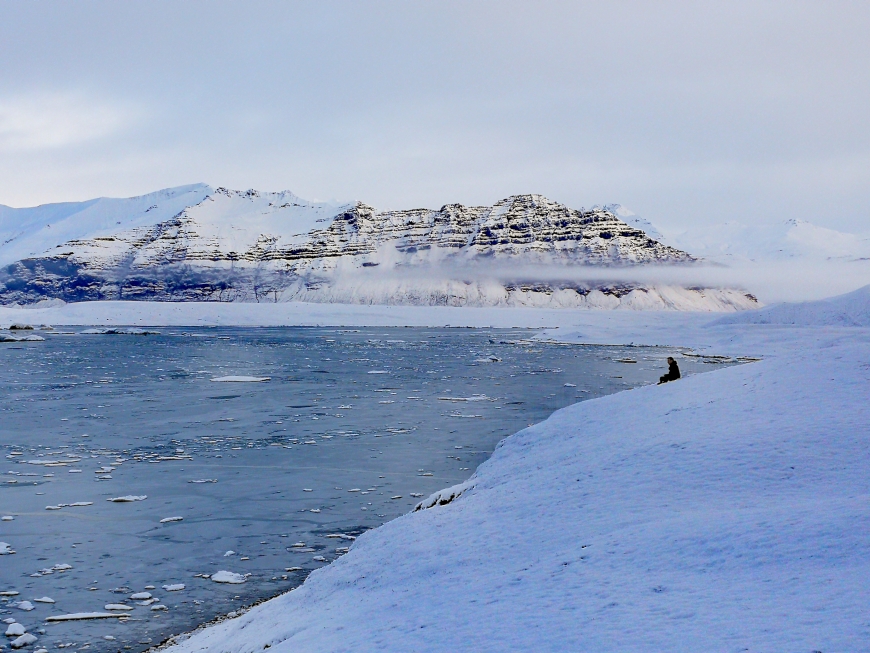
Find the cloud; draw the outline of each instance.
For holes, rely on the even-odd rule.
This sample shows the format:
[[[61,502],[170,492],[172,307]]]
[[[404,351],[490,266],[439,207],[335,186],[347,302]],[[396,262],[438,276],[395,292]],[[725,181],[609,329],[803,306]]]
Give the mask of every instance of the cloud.
[[[835,260],[806,257],[779,261],[737,261],[727,265],[703,263],[688,265],[652,265],[617,267],[553,264],[519,265],[507,261],[442,262],[414,267],[402,265],[360,269],[338,269],[333,274],[333,280],[361,283],[364,278],[374,282],[425,280],[495,281],[501,283],[539,283],[553,287],[602,286],[621,284],[648,286],[671,286],[737,289],[752,293],[766,304],[788,301],[802,301],[819,299],[852,291],[865,285],[870,277],[870,259]]]
[[[139,120],[141,113],[128,106],[97,100],[80,93],[53,92],[5,97],[0,97],[0,152],[22,152],[62,148],[78,145],[115,135]]]

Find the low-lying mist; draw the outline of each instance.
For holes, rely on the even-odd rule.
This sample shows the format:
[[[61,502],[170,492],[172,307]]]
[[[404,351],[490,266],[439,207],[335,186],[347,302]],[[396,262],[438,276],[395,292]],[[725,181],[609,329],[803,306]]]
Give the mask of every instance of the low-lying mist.
[[[614,267],[549,264],[535,265],[511,265],[503,261],[454,264],[444,261],[435,265],[389,265],[350,270],[338,268],[332,278],[338,283],[352,279],[357,284],[367,278],[382,283],[393,279],[397,281],[452,279],[466,281],[495,281],[503,284],[602,285],[678,286],[693,288],[727,288],[741,290],[752,294],[765,304],[789,301],[813,300],[849,292],[870,283],[870,260],[830,260],[804,258],[780,261],[740,261],[725,265],[700,262],[692,265],[653,265]]]

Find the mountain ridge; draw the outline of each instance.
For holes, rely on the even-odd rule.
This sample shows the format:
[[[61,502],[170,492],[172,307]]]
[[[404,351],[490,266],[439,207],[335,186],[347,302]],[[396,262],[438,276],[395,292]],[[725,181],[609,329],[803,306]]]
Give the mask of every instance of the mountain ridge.
[[[273,193],[192,185],[131,199],[124,217],[111,226],[112,211],[124,213],[123,200],[98,200],[60,220],[90,212],[90,225],[100,227],[92,233],[58,243],[47,251],[8,264],[0,274],[0,302],[25,304],[51,298],[72,301],[135,299],[170,301],[336,301],[356,303],[412,303],[458,305],[543,305],[613,307],[733,310],[757,306],[756,299],[745,293],[723,289],[682,288],[660,291],[648,283],[620,281],[620,274],[609,282],[583,280],[583,270],[695,264],[696,257],[658,241],[603,207],[576,210],[537,194],[513,195],[487,207],[445,203],[441,208],[380,211],[364,203],[307,202],[289,191]],[[563,270],[560,282],[492,273],[495,268],[511,270],[522,266]]]

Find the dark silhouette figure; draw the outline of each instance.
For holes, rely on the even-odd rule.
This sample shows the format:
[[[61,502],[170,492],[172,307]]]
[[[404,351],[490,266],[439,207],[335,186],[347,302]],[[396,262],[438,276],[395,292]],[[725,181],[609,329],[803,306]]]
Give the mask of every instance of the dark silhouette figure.
[[[668,357],[667,360],[669,368],[667,373],[660,377],[659,384],[665,383],[671,381],[681,378],[681,374],[677,363],[675,359],[671,357]]]

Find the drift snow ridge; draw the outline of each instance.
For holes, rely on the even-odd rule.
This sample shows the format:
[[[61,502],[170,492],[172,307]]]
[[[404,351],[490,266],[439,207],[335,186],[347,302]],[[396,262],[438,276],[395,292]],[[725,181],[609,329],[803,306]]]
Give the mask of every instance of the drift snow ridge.
[[[437,210],[424,209],[379,211],[361,202],[342,205],[304,201],[288,191],[272,193],[215,189],[199,184],[123,200],[105,199],[24,209],[0,208],[0,261],[7,263],[0,273],[0,304],[31,304],[49,299],[70,302],[109,300],[260,302],[298,301],[367,304],[570,307],[697,310],[737,310],[758,307],[755,297],[738,290],[678,286],[626,281],[624,270],[653,265],[690,265],[698,261],[688,253],[662,243],[641,229],[620,219],[612,206],[575,210],[539,195],[515,195],[489,206],[446,205]],[[600,270],[614,270],[612,282],[601,276]],[[556,270],[549,281],[542,270]],[[588,271],[594,267],[600,271],[591,279]]]

